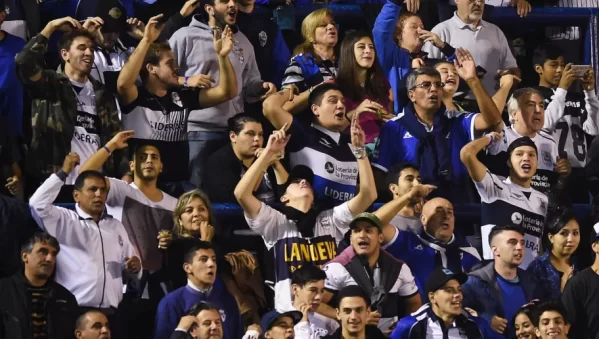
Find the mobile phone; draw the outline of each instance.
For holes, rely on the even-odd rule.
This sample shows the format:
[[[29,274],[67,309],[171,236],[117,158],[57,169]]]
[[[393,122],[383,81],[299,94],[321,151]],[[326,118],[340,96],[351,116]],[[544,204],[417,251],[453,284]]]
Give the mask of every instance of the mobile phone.
[[[572,65],[572,69],[575,77],[584,77],[584,76],[590,69],[590,65]]]

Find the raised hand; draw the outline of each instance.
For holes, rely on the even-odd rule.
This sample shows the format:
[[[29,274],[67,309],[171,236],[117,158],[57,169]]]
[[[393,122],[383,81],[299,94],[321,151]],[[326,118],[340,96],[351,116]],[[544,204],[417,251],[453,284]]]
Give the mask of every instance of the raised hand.
[[[468,51],[462,48],[458,48],[456,51],[456,58],[454,62],[455,67],[458,74],[463,80],[467,81],[477,79],[476,65],[472,56]]]
[[[118,133],[107,143],[107,147],[112,150],[117,149],[123,149],[127,147],[128,145],[127,141],[134,136],[135,132],[133,130],[130,130],[126,131],[122,131]]]
[[[101,33],[101,28],[103,24],[104,26],[104,21],[99,17],[88,17],[83,24],[82,28],[95,35],[99,33]]]
[[[187,0],[180,11],[180,13],[183,17],[187,17],[193,14],[200,5],[200,1],[198,0]]]
[[[506,73],[502,75],[501,74],[500,83],[500,88],[507,87],[511,88],[516,83],[520,83],[521,79],[518,77],[510,73]]]
[[[438,35],[430,31],[425,30],[419,28],[418,30],[419,38],[425,42],[431,42],[435,47],[439,48],[443,48],[445,44],[439,37]]]
[[[140,20],[136,18],[128,18],[126,22],[128,26],[128,35],[137,40],[139,40],[143,39],[146,25]]]
[[[220,30],[216,29],[213,31],[214,41],[214,48],[216,52],[219,56],[224,57],[228,56],[228,55],[232,49],[234,44],[233,33],[228,24],[220,35]]]
[[[365,143],[365,134],[361,127],[359,122],[359,118],[360,112],[358,112],[352,117],[350,133],[351,133],[351,142],[353,147],[355,148],[359,148],[364,147]]]
[[[151,43],[155,42],[158,38],[164,27],[164,24],[160,23],[161,19],[163,18],[163,14],[160,14],[149,19],[148,23],[147,23],[144,31],[144,35],[143,39],[145,39],[149,42]]]
[[[415,200],[418,199],[423,199],[427,197],[432,191],[433,190],[437,188],[436,186],[432,185],[427,185],[417,184],[412,187],[409,193],[410,194],[410,198]]]
[[[309,313],[311,308],[312,307],[308,304],[303,303],[299,305],[299,310],[302,314],[302,318],[301,321],[306,322],[310,321],[309,320]]]
[[[70,32],[74,30],[75,29],[82,29],[82,26],[80,22],[76,20],[71,17],[63,17],[65,18],[61,18],[50,21],[47,26],[51,27],[52,31],[53,31],[57,30],[65,32]]]
[[[369,99],[364,99],[355,110],[356,112],[360,112],[361,113],[366,112],[377,113],[377,111],[385,109],[383,107],[383,106],[376,102]]]
[[[211,242],[214,236],[215,232],[215,231],[214,227],[210,225],[208,221],[201,221],[200,224],[200,237],[202,241]]]
[[[78,154],[74,152],[71,152],[67,154],[63,163],[62,170],[64,172],[69,175],[73,170],[74,168],[80,164],[80,158]]]
[[[286,123],[280,130],[276,130],[270,135],[265,149],[266,153],[273,153],[278,154],[284,151],[287,144],[291,136],[286,134],[285,129],[286,131],[287,125]]]
[[[595,77],[593,68],[590,68],[585,74],[582,79],[582,83],[584,90],[589,91],[594,90],[595,84]]]
[[[411,12],[416,13],[419,9],[420,4],[420,0],[405,0],[405,3],[408,11]]]
[[[276,93],[277,90],[276,85],[270,82],[263,82],[263,88],[268,89],[266,93],[260,98],[263,99],[264,99],[275,93]]]
[[[189,77],[188,81],[187,82],[187,87],[191,87],[210,88],[215,82],[215,81],[211,76],[203,74],[199,74],[194,76]]]
[[[561,88],[567,91],[571,86],[572,84],[576,79],[574,71],[572,68],[572,63],[568,63],[570,64],[567,64],[562,72],[561,79],[560,78],[559,88]]]

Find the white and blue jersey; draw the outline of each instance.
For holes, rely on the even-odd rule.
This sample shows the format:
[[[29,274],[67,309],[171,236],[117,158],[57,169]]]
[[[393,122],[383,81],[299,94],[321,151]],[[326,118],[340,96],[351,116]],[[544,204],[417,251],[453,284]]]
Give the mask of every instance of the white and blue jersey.
[[[424,287],[430,275],[439,265],[449,269],[453,272],[468,272],[477,264],[481,261],[479,254],[475,248],[469,243],[465,239],[454,236],[447,244],[440,244],[436,242],[434,238],[429,235],[422,229],[417,232],[396,230],[394,238],[390,242],[383,246],[383,249],[396,258],[402,260],[410,267],[415,278],[423,301],[428,300]]]
[[[475,138],[474,120],[479,113],[465,113],[457,115],[451,111],[446,111],[445,114],[447,118],[446,123],[451,125],[447,128],[448,132],[446,136],[449,155],[451,159],[452,179],[442,184],[436,173],[435,169],[427,169],[422,166],[419,152],[420,140],[411,134],[402,122],[403,113],[384,124],[381,129],[380,136],[372,160],[374,166],[385,172],[395,165],[403,163],[412,163],[419,165],[423,183],[437,185],[439,188],[437,193],[442,196],[447,197],[454,202],[468,200],[464,193],[464,187],[470,187],[469,174],[460,159],[460,149]],[[432,128],[427,128],[427,132],[432,136]]]
[[[481,197],[481,220],[482,226],[481,230],[484,259],[493,259],[487,236],[495,225],[514,225],[521,226],[524,230],[525,234],[524,238],[525,242],[524,259],[520,267],[524,270],[538,256],[544,229],[545,218],[548,204],[548,199],[546,195],[533,188],[525,188],[514,183],[509,178],[504,179],[488,172],[481,182],[474,182]]]
[[[313,190],[316,198],[321,207],[332,207],[352,199],[355,195],[358,173],[358,166],[356,158],[351,149],[351,140],[349,135],[330,131],[318,125],[313,125],[307,129],[298,122],[294,121],[289,132],[292,136],[287,147],[290,155],[291,166],[302,165],[308,166],[314,173]]]

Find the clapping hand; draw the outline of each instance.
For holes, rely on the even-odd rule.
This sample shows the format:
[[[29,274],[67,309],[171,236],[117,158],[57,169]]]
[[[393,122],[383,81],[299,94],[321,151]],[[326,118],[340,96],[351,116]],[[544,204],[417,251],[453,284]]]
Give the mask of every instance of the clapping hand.
[[[232,49],[234,44],[233,33],[229,25],[226,25],[224,30],[223,30],[221,35],[220,33],[221,31],[215,28],[213,32],[214,44],[214,48],[217,54],[221,57],[227,57]]]
[[[152,43],[156,41],[164,28],[164,24],[159,23],[163,17],[163,13],[158,15],[151,18],[150,19],[146,25],[144,32],[144,36],[143,39],[145,39],[149,42]]]
[[[355,149],[358,148],[363,148],[365,145],[365,134],[359,123],[359,118],[360,112],[357,112],[352,118],[350,132],[351,130],[351,141],[352,145]]]
[[[468,81],[472,80],[477,79],[476,65],[472,56],[469,51],[459,47],[456,51],[456,58],[454,61],[454,65],[458,74],[463,80]]]

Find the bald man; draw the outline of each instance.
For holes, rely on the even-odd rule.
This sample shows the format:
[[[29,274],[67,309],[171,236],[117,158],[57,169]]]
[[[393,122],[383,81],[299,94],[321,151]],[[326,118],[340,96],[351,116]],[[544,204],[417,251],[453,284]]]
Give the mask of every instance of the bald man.
[[[426,202],[423,206],[420,217],[423,227],[415,233],[411,231],[403,231],[392,228],[386,227],[383,233],[385,242],[383,249],[395,257],[407,263],[411,269],[421,292],[422,300],[426,302],[429,297],[423,293],[424,285],[435,268],[441,266],[449,269],[453,272],[467,272],[481,261],[479,253],[467,240],[454,234],[455,220],[453,207],[452,203],[443,198],[435,198]]]
[[[98,311],[88,311],[83,314],[77,319],[76,324],[75,337],[78,339],[111,339],[111,334],[110,329],[107,317],[102,313]]]

